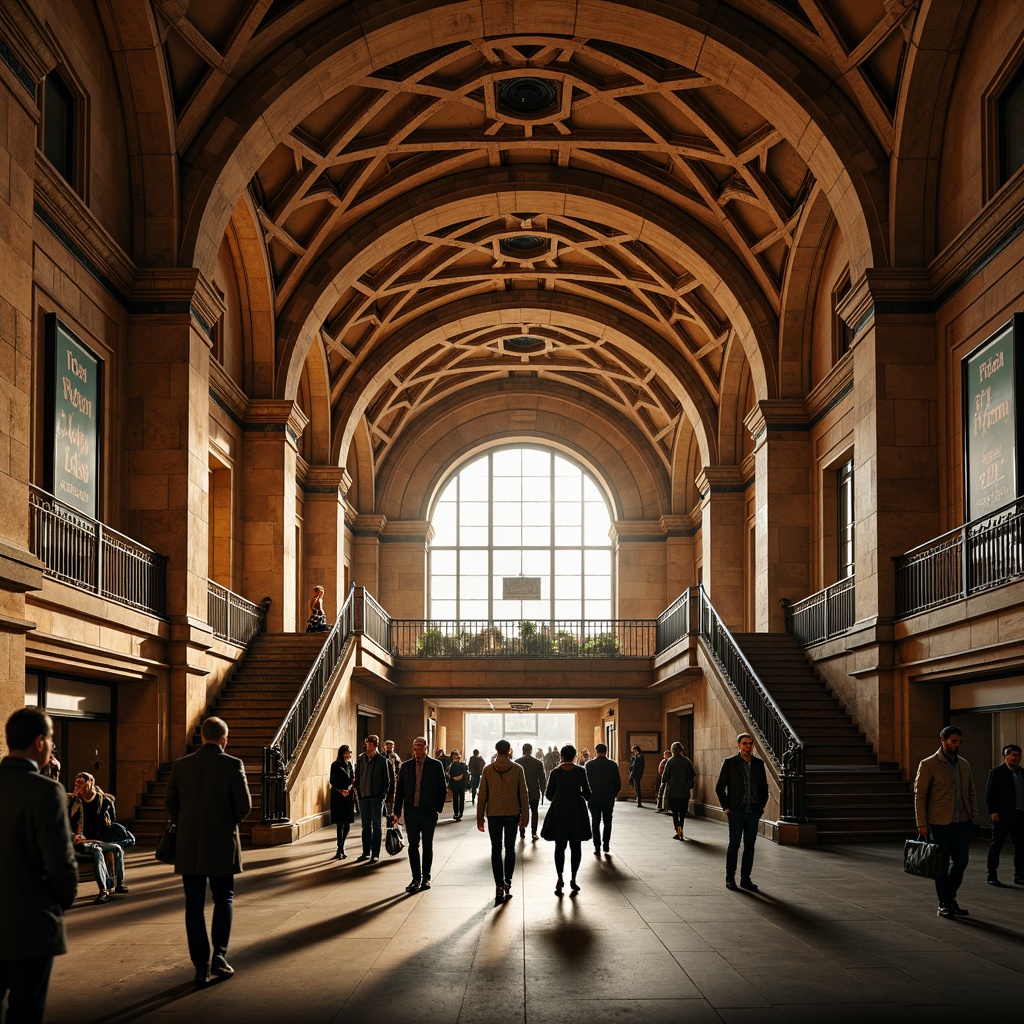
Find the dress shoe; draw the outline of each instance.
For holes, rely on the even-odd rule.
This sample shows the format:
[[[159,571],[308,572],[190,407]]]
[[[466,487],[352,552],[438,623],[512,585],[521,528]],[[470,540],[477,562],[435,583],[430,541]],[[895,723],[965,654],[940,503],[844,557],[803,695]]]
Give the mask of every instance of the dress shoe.
[[[369,864],[374,864],[378,862],[379,860],[379,856],[371,856],[369,860]]]
[[[338,850],[332,859],[338,860],[343,859],[344,856],[342,852]]]
[[[362,854],[357,858],[356,858],[358,862],[369,860],[370,858],[369,854]]]
[[[520,829],[519,834],[520,841],[521,840],[525,840],[525,829]]]
[[[939,903],[937,910],[937,916],[951,919],[955,916],[953,911],[947,904]]]
[[[110,898],[108,893],[104,890],[99,892],[93,902],[96,904],[102,904],[107,902]]]
[[[538,841],[539,837],[538,833],[534,832],[532,834],[531,841],[534,842]]]
[[[503,903],[505,899],[505,892],[504,887],[499,885],[495,889],[495,905]]]
[[[577,882],[575,878],[572,878],[569,883],[570,889],[573,895],[574,895],[580,891],[580,887]]]
[[[221,977],[227,977],[234,974],[234,968],[229,964],[224,956],[220,954],[215,954],[212,959],[210,970],[211,974]]]
[[[405,891],[410,894],[418,891],[421,884],[420,880],[414,879],[405,887]]]
[[[740,883],[740,888],[748,891],[755,892],[759,891],[759,886],[750,879],[742,879]]]
[[[130,892],[130,888],[122,883],[115,886],[114,892],[120,894],[125,894]]]
[[[206,987],[210,981],[209,968],[206,966],[203,966],[195,968],[194,980],[194,984],[196,988]]]
[[[1006,887],[1005,884],[1000,881],[995,877],[991,877],[986,880],[986,883],[991,886],[998,887]]]
[[[968,910],[960,906],[955,899],[948,902],[948,907],[953,914],[957,916],[970,916]]]
[[[600,849],[597,845],[594,848],[594,855],[596,856],[600,856]]]
[[[431,883],[430,879],[424,879],[420,885],[420,890],[431,890]]]
[[[730,878],[727,878],[725,884],[726,888],[733,891],[737,891],[738,887],[734,879]]]
[[[609,854],[610,850],[608,845],[603,846],[603,850],[605,854]]]
[[[562,879],[558,878],[555,886],[554,893],[557,896],[561,897],[563,894],[563,890],[564,884]]]

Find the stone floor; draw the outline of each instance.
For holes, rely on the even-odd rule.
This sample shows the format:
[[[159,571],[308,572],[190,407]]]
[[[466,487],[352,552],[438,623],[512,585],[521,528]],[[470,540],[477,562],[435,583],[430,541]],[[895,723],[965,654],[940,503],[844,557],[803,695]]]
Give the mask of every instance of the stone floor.
[[[192,990],[179,882],[147,849],[128,855],[130,894],[94,907],[91,883],[68,917],[70,953],[56,961],[46,1020],[66,1024],[178,1021],[194,1016],[224,1022],[364,1022],[573,1024],[580,1022],[858,1021],[881,1022],[934,1019],[1016,1019],[1024,989],[1024,886],[997,890],[984,884],[984,844],[976,844],[960,902],[971,910],[971,918],[950,921],[936,917],[932,883],[902,873],[899,850],[891,846],[792,848],[759,841],[754,875],[760,894],[730,893],[723,888],[726,830],[718,823],[691,818],[686,843],[673,842],[668,817],[621,802],[616,810],[611,856],[597,859],[585,843],[579,896],[555,898],[551,843],[523,843],[511,900],[495,909],[486,840],[470,818],[438,825],[432,891],[406,896],[409,868],[404,854],[372,866],[356,863],[358,837],[349,840],[349,860],[333,862],[333,829],[324,829],[293,846],[249,852],[236,891],[231,961],[238,973],[201,991]]]

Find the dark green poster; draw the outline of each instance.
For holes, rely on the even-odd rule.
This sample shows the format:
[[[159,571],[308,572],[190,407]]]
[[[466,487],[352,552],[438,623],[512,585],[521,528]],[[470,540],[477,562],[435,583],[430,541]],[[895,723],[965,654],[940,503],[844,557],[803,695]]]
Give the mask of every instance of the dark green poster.
[[[52,323],[53,392],[52,396],[53,454],[52,490],[57,499],[91,518],[97,518],[99,429],[100,361],[54,317]]]
[[[1022,369],[1016,348],[1016,331],[1024,317],[1015,318],[964,360],[965,491],[967,520],[982,518],[1014,500],[1018,496],[1020,446],[1019,442],[1018,377]]]

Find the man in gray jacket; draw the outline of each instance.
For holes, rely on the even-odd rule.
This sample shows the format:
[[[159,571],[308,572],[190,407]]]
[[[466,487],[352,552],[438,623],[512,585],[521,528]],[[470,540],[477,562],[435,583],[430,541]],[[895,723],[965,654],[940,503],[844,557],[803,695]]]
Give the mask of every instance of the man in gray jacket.
[[[930,834],[943,852],[939,873],[935,880],[939,917],[969,916],[967,909],[960,906],[956,898],[968,861],[974,826],[978,823],[978,801],[969,763],[958,754],[962,741],[961,729],[948,725],[939,732],[940,747],[934,754],[920,762],[914,786],[916,824],[922,836]]]
[[[485,829],[485,816],[491,844],[491,861],[495,887],[495,905],[500,904],[511,897],[511,883],[516,861],[515,835],[517,826],[525,829],[529,808],[529,796],[525,775],[521,766],[511,760],[511,743],[503,739],[495,744],[496,756],[494,762],[484,768],[477,804],[477,827],[482,833]]]
[[[26,707],[13,712],[6,724],[6,739],[10,754],[0,761],[0,911],[0,1006],[7,995],[9,1022],[42,1022],[53,957],[67,952],[63,913],[75,901],[78,875],[66,807],[67,795],[60,783],[41,774],[53,748],[51,718],[38,707]]]
[[[240,841],[237,827],[252,808],[243,761],[225,753],[229,728],[222,719],[211,717],[203,722],[201,728],[202,745],[199,750],[174,762],[164,803],[177,828],[175,872],[181,876],[184,890],[186,934],[197,988],[209,983],[211,973],[225,978],[235,973],[226,958],[232,922],[234,875],[242,870]],[[208,937],[204,912],[208,882],[213,899],[212,935]]]
[[[605,853],[611,852],[609,847],[612,828],[612,818],[615,800],[621,789],[622,782],[618,764],[607,757],[607,746],[599,742],[595,747],[596,756],[588,761],[585,767],[591,791],[589,804],[595,856],[599,856],[602,846]],[[600,827],[603,818],[603,835]]]

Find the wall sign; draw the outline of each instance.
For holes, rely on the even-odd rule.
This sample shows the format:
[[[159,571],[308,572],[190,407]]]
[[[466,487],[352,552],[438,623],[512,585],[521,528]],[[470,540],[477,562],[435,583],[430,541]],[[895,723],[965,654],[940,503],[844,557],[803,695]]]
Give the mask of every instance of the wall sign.
[[[503,600],[516,600],[520,601],[541,599],[541,577],[536,577],[518,576],[514,577],[503,577]]]
[[[965,490],[965,516],[968,521],[982,518],[1018,497],[1022,477],[1020,460],[1024,451],[1021,435],[1022,423],[1018,407],[1024,369],[1024,358],[1019,348],[1024,335],[1024,315],[1019,314],[962,360],[963,425]]]
[[[51,491],[58,500],[89,517],[98,518],[101,362],[52,314],[47,317],[48,364],[50,385],[47,420],[52,438],[52,448],[47,448],[50,459],[48,476]]]

